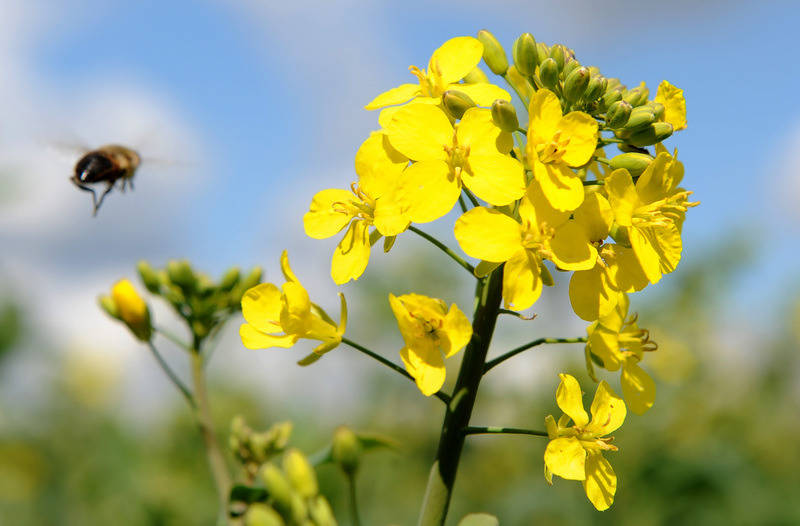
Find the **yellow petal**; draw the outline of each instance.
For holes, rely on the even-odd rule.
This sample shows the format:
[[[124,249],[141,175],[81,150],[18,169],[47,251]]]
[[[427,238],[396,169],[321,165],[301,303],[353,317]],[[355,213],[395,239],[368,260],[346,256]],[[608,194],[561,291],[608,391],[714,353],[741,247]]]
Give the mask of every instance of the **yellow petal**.
[[[554,236],[549,242],[552,255],[552,260],[560,269],[577,271],[590,269],[597,263],[597,252],[594,246],[590,244],[585,231],[580,224],[574,221],[569,221],[557,228]]]
[[[406,196],[398,187],[385,192],[381,197],[376,200],[373,216],[374,224],[378,231],[384,236],[395,236],[406,230],[410,222],[410,217],[411,205]]]
[[[589,421],[589,417],[583,406],[581,389],[579,384],[575,378],[569,374],[561,373],[559,376],[561,380],[556,395],[556,400],[559,407],[564,413],[570,417],[576,426],[581,427],[586,426]]]
[[[639,366],[636,359],[631,356],[623,365],[621,381],[623,395],[628,406],[635,414],[642,415],[653,405],[655,399],[656,389],[655,383],[651,377]]]
[[[332,259],[331,272],[332,278],[336,284],[340,285],[356,279],[362,275],[368,264],[370,252],[369,231],[367,222],[358,220],[352,222],[341,242],[337,246]]]
[[[457,201],[461,191],[460,181],[451,173],[447,164],[443,161],[421,161],[413,164],[405,170],[400,181],[399,191],[408,206],[407,214],[411,221],[419,223],[429,222],[439,218],[450,212]]]
[[[456,221],[454,230],[455,236],[460,246],[465,253],[476,258],[492,262],[502,262],[507,260],[521,248],[520,225],[513,219],[496,210],[483,207],[475,207],[464,214]]]
[[[281,296],[281,292],[279,288],[273,284],[269,283],[262,283],[247,290],[243,296],[241,302],[243,316],[247,323],[262,332],[267,333],[274,333],[283,331],[280,325],[280,314],[282,306]]]
[[[261,332],[247,323],[240,325],[240,337],[244,346],[249,349],[264,349],[274,347],[288,348],[293,346],[298,339],[298,335],[271,335]]]
[[[616,491],[617,483],[617,478],[609,462],[599,452],[595,452],[588,455],[585,464],[585,471],[586,477],[583,485],[587,496],[590,501],[598,511],[603,511],[609,508],[613,502]]]
[[[609,233],[610,228],[614,218],[614,214],[608,201],[605,197],[598,193],[594,192],[586,195],[584,201],[574,214],[575,221],[582,225],[590,241],[597,242],[605,240]]]
[[[303,337],[308,329],[312,318],[311,311],[311,304],[309,296],[306,290],[298,282],[288,281],[282,287],[282,307],[280,315],[280,325],[287,334],[297,334]]]
[[[619,290],[625,292],[635,292],[644,289],[649,283],[649,281],[632,249],[616,244],[610,244],[609,247],[612,255],[608,261],[610,273]]]
[[[394,114],[406,106],[391,106],[385,108],[380,111],[378,121],[380,127],[385,130],[389,125]],[[422,104],[439,105],[441,101],[441,97],[425,97],[420,95],[413,99],[412,104]]]
[[[606,178],[604,187],[608,196],[609,202],[614,212],[616,222],[620,225],[629,227],[632,223],[632,218],[634,210],[639,206],[639,197],[629,172],[624,169],[616,169]]]
[[[381,197],[386,191],[392,187],[408,163],[408,159],[393,148],[384,132],[372,132],[370,136],[363,142],[355,156],[355,170],[359,177],[359,187],[373,199]]]
[[[386,132],[392,146],[401,153],[409,158],[417,161],[434,160],[446,160],[447,156],[443,146],[452,144],[453,136],[453,128],[448,118],[440,107],[427,104],[410,104],[395,112],[386,128]]]
[[[591,352],[601,359],[605,368],[610,371],[614,371],[618,370],[622,362],[623,358],[619,348],[619,336],[618,332],[610,330],[604,326],[596,324],[590,327],[590,332],[588,340],[588,344]]]
[[[505,307],[517,310],[524,310],[532,306],[540,297],[542,289],[542,282],[539,263],[539,259],[530,251],[520,247],[506,263],[503,276],[503,294]]]
[[[569,297],[574,312],[581,318],[587,321],[593,321],[611,312],[617,304],[618,293],[611,283],[604,267],[598,263],[592,269],[573,273],[569,285]]]
[[[473,329],[469,320],[463,312],[453,303],[445,317],[441,331],[447,334],[449,349],[444,348],[445,358],[449,357],[458,352],[468,344],[472,336]]]
[[[464,113],[461,120],[456,127],[457,142],[460,146],[469,147],[470,159],[474,155],[497,155],[498,153],[507,154],[513,146],[513,139],[509,133],[503,131],[494,124],[490,110],[482,108],[471,108]]]
[[[549,442],[544,453],[544,458],[545,464],[552,474],[556,475],[569,480],[584,480],[586,476],[585,461],[586,463],[586,451],[581,445],[578,439],[574,437],[567,438],[558,438]]]
[[[315,239],[322,239],[330,237],[342,230],[348,223],[352,216],[334,205],[338,203],[349,203],[354,197],[351,191],[337,189],[325,189],[314,195],[309,210],[303,217],[303,222],[306,235]]]
[[[662,199],[668,195],[674,188],[670,174],[670,168],[673,163],[673,158],[667,153],[660,153],[656,157],[647,167],[638,179],[635,185],[641,204],[648,204]]]
[[[598,387],[590,409],[592,417],[592,421],[586,428],[587,431],[595,434],[599,437],[605,436],[619,428],[623,424],[626,414],[626,407],[622,399],[615,394],[607,382],[601,381]]]
[[[569,219],[571,215],[569,211],[561,211],[553,208],[543,191],[540,184],[536,179],[532,179],[526,190],[525,198],[521,202],[519,212],[523,223],[537,229],[541,225],[546,223],[550,227],[555,228],[563,224]],[[531,213],[531,205],[536,213]]]
[[[559,122],[558,127],[562,133],[562,139],[565,134],[569,139],[562,160],[567,164],[573,167],[577,167],[582,166],[589,162],[596,149],[598,132],[598,124],[596,120],[586,113],[577,111],[573,111],[564,116]]]
[[[410,100],[421,93],[419,84],[403,84],[399,86],[383,93],[374,98],[370,103],[365,106],[365,110],[372,110],[392,105],[401,104]]]
[[[535,93],[531,99],[529,107],[528,140],[528,144],[532,146],[536,145],[542,142],[549,142],[555,133],[562,116],[562,111],[560,103],[557,96],[551,91],[547,89],[540,89]]]
[[[410,349],[404,346],[400,353],[401,358],[408,372],[413,376],[418,387],[425,396],[430,396],[438,391],[444,383],[446,371],[441,353],[437,350],[422,350],[418,348]]]
[[[645,234],[649,229],[632,228],[629,229],[629,238],[640,267],[647,278],[652,283],[657,283],[660,279],[662,275],[661,268],[660,257],[652,242],[651,237]]]
[[[511,157],[497,153],[490,155],[474,155],[470,152],[469,159],[469,169],[461,173],[462,182],[480,198],[495,206],[502,206],[509,204],[518,199],[525,193],[525,186],[524,167],[519,161]]]
[[[535,178],[540,185],[545,196],[553,208],[562,211],[568,211],[575,210],[584,201],[584,190],[582,180],[564,163],[542,163],[533,158],[533,170]]]
[[[680,261],[682,249],[682,242],[681,235],[677,227],[673,224],[662,226],[656,226],[640,229],[640,231],[654,249],[658,256],[660,273],[665,274],[674,271]]]
[[[466,76],[480,62],[483,52],[483,45],[475,37],[456,37],[449,40],[433,52],[428,65],[428,76],[436,78],[436,84],[443,86],[452,83],[456,82]]]
[[[460,91],[466,94],[479,106],[487,107],[491,106],[494,101],[499,99],[508,101],[512,100],[510,94],[505,90],[493,84],[482,82],[481,83],[463,84],[449,84],[446,89],[452,89]]]
[[[288,257],[288,251],[284,250],[281,255],[280,262],[281,270],[286,280],[289,281],[300,283],[298,279],[291,269]]]
[[[672,124],[674,131],[678,131],[687,128],[686,113],[686,105],[682,90],[672,85],[665,80],[659,84],[655,101],[665,106],[665,114],[664,119],[667,123]]]

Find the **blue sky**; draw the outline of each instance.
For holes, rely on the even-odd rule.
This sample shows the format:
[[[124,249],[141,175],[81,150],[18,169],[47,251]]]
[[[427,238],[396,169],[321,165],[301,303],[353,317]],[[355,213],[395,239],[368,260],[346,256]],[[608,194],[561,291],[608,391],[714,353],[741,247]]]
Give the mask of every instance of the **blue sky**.
[[[792,2],[605,2],[602,7],[591,1],[551,2],[351,2],[166,1],[65,2],[55,9],[45,3],[5,0],[0,52],[4,119],[5,162],[22,170],[8,170],[12,188],[37,187],[37,191],[23,190],[0,214],[0,242],[11,249],[1,269],[8,284],[31,278],[43,283],[35,298],[86,305],[80,312],[88,327],[99,322],[92,298],[117,276],[129,274],[139,257],[162,263],[169,257],[187,257],[205,269],[220,273],[228,264],[265,265],[274,276],[280,251],[291,246],[303,274],[326,270],[334,242],[316,242],[303,237],[301,218],[313,193],[328,186],[347,186],[353,177],[352,159],[359,144],[377,124],[377,115],[361,109],[377,93],[411,79],[406,67],[426,64],[431,52],[446,39],[488,28],[509,48],[517,35],[526,30],[545,43],[562,42],[575,49],[578,59],[632,86],[645,79],[652,91],[665,78],[686,91],[689,127],[666,144],[678,147],[686,168],[685,184],[703,204],[690,212],[684,232],[684,257],[688,262],[708,246],[744,227],[757,234],[758,260],[737,289],[733,314],[768,319],[797,285],[798,198],[800,191],[800,117],[796,33],[800,12]],[[140,148],[143,154],[178,162],[178,169],[145,164],[133,195],[111,195],[96,221],[91,219],[88,198],[67,183],[71,162],[30,161],[43,139],[57,142],[78,139],[90,145],[119,140]]]

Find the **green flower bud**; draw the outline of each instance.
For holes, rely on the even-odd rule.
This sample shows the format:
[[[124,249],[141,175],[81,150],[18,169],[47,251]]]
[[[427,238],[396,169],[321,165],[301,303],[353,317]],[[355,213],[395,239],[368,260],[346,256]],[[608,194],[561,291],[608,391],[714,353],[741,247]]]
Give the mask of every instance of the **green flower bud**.
[[[491,113],[494,124],[502,130],[509,133],[516,131],[519,127],[519,121],[514,106],[509,101],[498,99],[493,102],[491,109]]]
[[[311,518],[316,526],[337,526],[334,514],[327,500],[323,496],[319,496],[309,502],[309,514]]]
[[[540,275],[542,282],[545,286],[554,286],[554,280],[552,275],[549,269],[541,260],[539,264],[540,271]]]
[[[612,170],[621,169],[625,169],[634,177],[640,175],[647,167],[653,159],[653,157],[649,155],[640,153],[625,153],[616,156],[610,160],[610,166]]]
[[[315,496],[318,492],[318,485],[315,471],[306,458],[298,449],[291,449],[285,454],[283,462],[283,468],[293,488],[302,496],[308,498]]]
[[[584,93],[583,98],[585,101],[590,102],[596,101],[605,91],[606,83],[606,79],[600,76],[595,75],[590,80]]]
[[[360,440],[349,428],[342,426],[336,430],[333,437],[332,450],[332,458],[342,469],[346,473],[351,475],[355,473],[358,467],[362,450],[362,446]]]
[[[626,141],[627,143],[637,147],[643,147],[653,145],[662,142],[672,135],[673,131],[673,127],[671,124],[664,122],[655,122],[649,126],[632,134]]]
[[[561,77],[565,79],[573,72],[577,69],[581,67],[581,64],[577,60],[568,58],[563,69]]]
[[[158,274],[156,272],[147,261],[142,260],[136,265],[141,279],[146,289],[153,294],[158,294],[161,285]]]
[[[646,103],[649,95],[649,91],[643,84],[641,86],[634,88],[623,93],[623,99],[631,104],[634,108],[642,105]]]
[[[463,79],[465,83],[473,84],[474,83],[488,83],[489,80],[485,73],[477,66],[471,70]]]
[[[564,96],[567,101],[573,103],[579,100],[585,92],[590,80],[590,74],[588,68],[584,67],[578,67],[567,76],[564,85]]]
[[[170,260],[167,265],[167,274],[171,282],[179,286],[184,292],[193,291],[197,283],[197,279],[193,272],[189,262],[185,260]]]
[[[622,127],[628,122],[632,109],[631,105],[624,101],[620,100],[613,103],[608,109],[606,113],[606,122],[607,126],[613,129],[617,129]]]
[[[537,52],[537,44],[531,33],[523,33],[515,42],[513,48],[513,58],[515,66],[520,73],[525,76],[532,76],[538,61]]]
[[[554,91],[558,83],[558,79],[559,69],[556,61],[552,58],[547,58],[540,64],[539,77],[544,87]]]
[[[655,121],[655,116],[649,107],[639,107],[633,109],[627,122],[624,127],[624,130],[631,132],[635,132],[643,129],[647,127]]]
[[[268,493],[280,510],[290,511],[292,504],[293,489],[281,470],[272,464],[265,464],[262,469],[260,474],[263,482]]]
[[[230,291],[239,282],[240,276],[240,271],[239,267],[233,267],[224,274],[220,280],[219,284],[219,288],[225,291]]]
[[[567,61],[568,52],[566,47],[561,44],[556,44],[550,48],[549,53],[549,57],[553,59],[556,63],[558,71],[562,71]]]
[[[491,71],[498,75],[504,75],[508,67],[508,63],[505,51],[502,46],[493,35],[489,31],[484,29],[479,31],[477,35],[478,40],[483,44],[483,59]]]
[[[607,84],[606,91],[620,91],[624,90],[624,86],[620,83],[622,82],[617,78],[609,78]]]
[[[475,102],[465,93],[457,90],[446,90],[442,96],[442,103],[444,108],[450,116],[456,119],[461,119],[466,111],[471,108],[476,106]]]
[[[102,310],[103,310],[109,315],[117,320],[121,320],[120,314],[116,304],[113,299],[110,295],[104,295],[98,297],[98,303]]]
[[[294,493],[291,499],[291,504],[289,513],[291,518],[292,524],[296,524],[299,526],[308,526],[308,507],[306,504],[305,500],[301,495]]]
[[[537,62],[537,65],[540,65],[545,59],[549,57],[549,53],[550,51],[548,46],[542,42],[537,42],[536,48],[537,50],[536,58]]]
[[[665,106],[662,104],[657,102],[651,101],[645,105],[652,110],[657,120],[663,120],[665,115]]]
[[[285,526],[285,523],[281,516],[273,509],[267,505],[262,503],[255,503],[250,506],[245,517],[244,522],[245,526]]]

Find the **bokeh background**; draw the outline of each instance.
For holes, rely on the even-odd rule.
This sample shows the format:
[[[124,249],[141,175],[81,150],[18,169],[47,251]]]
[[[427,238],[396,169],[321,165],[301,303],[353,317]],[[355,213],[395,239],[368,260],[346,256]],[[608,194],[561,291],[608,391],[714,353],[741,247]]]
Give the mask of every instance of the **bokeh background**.
[[[686,91],[689,128],[669,140],[687,167],[685,183],[703,205],[690,211],[684,230],[684,256],[677,271],[632,300],[643,325],[653,331],[661,349],[644,363],[658,381],[657,405],[643,417],[631,417],[616,437],[621,450],[612,460],[621,479],[617,500],[609,512],[595,513],[577,484],[561,480],[549,488],[542,477],[543,440],[533,437],[474,437],[469,440],[457,483],[452,518],[474,511],[491,512],[505,524],[800,524],[800,362],[800,283],[798,237],[800,182],[800,117],[796,33],[800,12],[794,2],[588,2],[444,2],[86,1],[2,0],[0,9],[0,524],[213,524],[215,499],[199,440],[181,399],[140,344],[96,307],[96,297],[121,277],[133,277],[140,258],[161,266],[170,258],[187,258],[198,268],[216,276],[230,266],[264,265],[267,280],[280,281],[278,254],[287,247],[296,272],[319,301],[336,312],[337,299],[327,271],[335,240],[314,241],[304,237],[301,219],[314,191],[350,184],[354,151],[377,123],[377,115],[361,109],[374,95],[410,79],[407,66],[426,64],[431,52],[449,38],[488,28],[509,48],[517,34],[530,30],[539,41],[566,43],[582,62],[632,86],[644,79],[652,90],[665,78]],[[245,351],[232,322],[211,362],[212,403],[222,439],[234,414],[245,414],[255,428],[288,418],[295,422],[294,443],[310,453],[326,445],[337,424],[393,436],[401,450],[371,454],[360,477],[365,524],[414,524],[443,411],[437,400],[425,400],[409,383],[343,346],[306,370],[294,364],[309,349]],[[417,238],[401,236],[389,256],[376,252],[364,277],[342,288],[352,305],[349,336],[395,360],[400,341],[385,297],[415,290],[469,308],[472,288],[447,259]],[[493,371],[483,384],[473,424],[542,428],[544,415],[555,411],[556,370],[582,371],[581,346],[540,347]],[[146,158],[132,193],[110,195],[97,217],[92,219],[88,195],[73,188],[67,178],[82,149],[110,142],[131,145]],[[563,280],[534,306],[536,321],[502,320],[493,354],[541,336],[582,336],[585,324],[570,313]],[[318,473],[343,525],[348,522],[341,475],[331,466]],[[450,216],[428,228],[453,243]],[[160,341],[168,360],[185,372],[184,355]],[[179,329],[165,309],[152,305],[158,324]]]

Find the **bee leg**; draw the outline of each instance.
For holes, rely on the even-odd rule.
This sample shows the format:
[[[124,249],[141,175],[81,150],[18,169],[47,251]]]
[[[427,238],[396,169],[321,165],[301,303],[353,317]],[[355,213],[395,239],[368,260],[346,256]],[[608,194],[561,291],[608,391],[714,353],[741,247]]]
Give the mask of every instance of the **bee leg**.
[[[84,191],[90,192],[92,194],[93,202],[93,216],[96,215],[97,209],[98,207],[96,191],[92,188],[81,184],[75,184],[80,189]]]
[[[113,182],[106,187],[106,188],[102,194],[98,202],[96,203],[94,211],[95,216],[104,199],[106,195],[110,193],[113,188]]]

